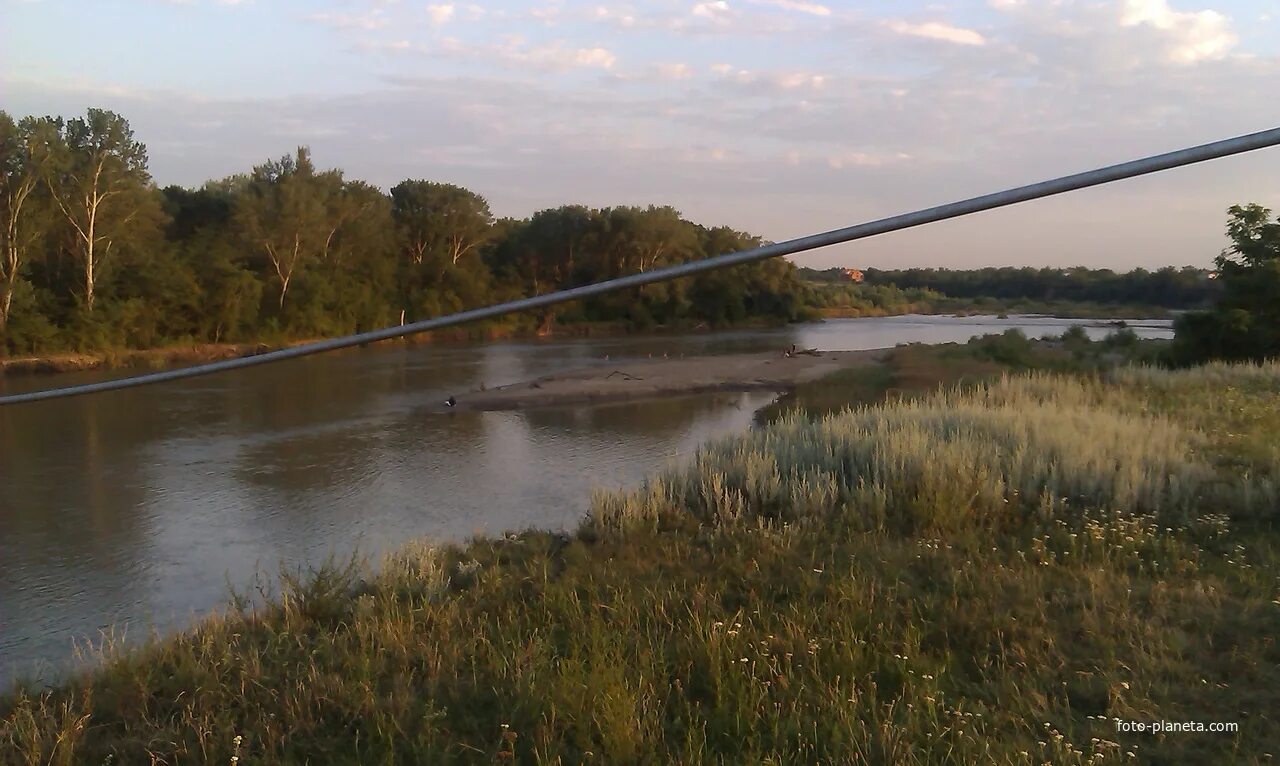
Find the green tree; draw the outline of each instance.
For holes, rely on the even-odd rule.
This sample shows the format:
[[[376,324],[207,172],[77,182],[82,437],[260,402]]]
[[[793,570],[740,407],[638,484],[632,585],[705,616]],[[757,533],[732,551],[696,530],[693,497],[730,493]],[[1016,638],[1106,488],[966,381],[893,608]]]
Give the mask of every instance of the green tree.
[[[233,231],[233,214],[238,195],[243,194],[249,181],[248,175],[237,175],[218,181],[211,181],[195,191],[173,186],[164,188],[165,208],[170,220],[165,234],[192,273],[197,284],[199,303],[195,332],[201,338],[215,342],[251,339],[256,331],[265,285],[248,265],[244,247],[239,246]]]
[[[1280,218],[1273,220],[1271,210],[1257,204],[1230,207],[1227,234],[1232,244],[1216,258],[1217,279],[1222,285],[1222,296],[1214,310],[1207,312],[1191,312],[1180,317],[1175,324],[1176,337],[1171,356],[1178,363],[1194,363],[1210,359],[1259,360],[1280,356]]]
[[[41,163],[47,185],[57,206],[73,231],[73,250],[82,268],[82,301],[86,310],[92,314],[95,304],[95,290],[107,259],[131,237],[155,227],[160,219],[155,198],[151,193],[145,146],[135,139],[127,121],[115,112],[89,108],[86,118],[74,118],[67,122],[60,141],[49,143],[47,156]]]
[[[320,258],[302,278],[288,314],[288,320],[294,332],[309,335],[334,335],[366,329],[393,323],[392,306],[399,306],[394,234],[388,198],[377,188],[360,181],[348,181],[327,192],[326,240]]]
[[[409,256],[414,263],[434,261],[441,270],[447,265],[457,266],[463,258],[476,253],[494,223],[488,203],[482,196],[456,185],[418,180],[404,180],[391,189],[392,211]]]
[[[45,153],[41,146],[56,138],[59,128],[56,122],[50,119],[25,118],[16,124],[8,113],[0,111],[0,248],[0,332],[5,331],[12,307],[13,298],[31,249],[46,232],[49,225],[48,211],[40,198],[40,162]]]
[[[317,174],[308,147],[299,147],[295,153],[255,167],[243,193],[237,196],[233,217],[237,231],[247,244],[266,257],[278,284],[278,305],[282,310],[291,284],[308,262],[321,258],[330,242],[333,230],[330,224],[330,198],[335,187],[334,174],[340,185],[341,173]]]

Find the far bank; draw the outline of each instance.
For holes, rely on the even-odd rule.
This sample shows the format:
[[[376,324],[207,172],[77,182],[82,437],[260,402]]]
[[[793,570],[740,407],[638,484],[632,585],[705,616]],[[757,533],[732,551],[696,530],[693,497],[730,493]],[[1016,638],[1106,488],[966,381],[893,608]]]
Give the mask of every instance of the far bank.
[[[303,339],[263,338],[238,342],[174,344],[147,348],[122,348],[64,351],[0,358],[0,377],[124,369],[154,370],[245,357],[326,339],[316,337]],[[942,304],[915,303],[887,308],[876,306],[834,306],[821,309],[811,323],[839,319],[887,318],[917,315],[943,317],[998,317],[1038,316],[1067,319],[1113,321],[1119,326],[1135,320],[1168,320],[1177,313],[1157,306],[1128,306],[1059,302],[948,301]],[[661,326],[639,326],[623,321],[553,324],[536,327],[527,323],[490,322],[422,333],[383,343],[468,343],[556,338],[581,338],[652,334],[656,335],[775,328],[787,324],[765,318],[755,318],[720,326],[696,323]]]

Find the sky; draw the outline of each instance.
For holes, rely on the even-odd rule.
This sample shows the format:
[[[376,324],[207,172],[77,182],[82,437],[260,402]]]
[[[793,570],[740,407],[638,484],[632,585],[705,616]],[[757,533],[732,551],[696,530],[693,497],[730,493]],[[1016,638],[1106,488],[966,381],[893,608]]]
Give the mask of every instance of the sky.
[[[156,183],[198,186],[310,145],[316,163],[387,188],[408,177],[458,183],[487,197],[496,215],[522,217],[555,205],[671,204],[699,223],[730,226],[778,241],[1209,141],[1280,126],[1280,0],[966,0],[961,2],[796,0],[506,0],[313,0],[0,0],[0,108],[14,115],[79,114],[95,106],[123,113],[147,147]],[[1111,267],[1207,266],[1225,245],[1226,207],[1255,201],[1280,211],[1280,148],[813,252],[794,259],[805,266],[966,267],[1007,265]]]

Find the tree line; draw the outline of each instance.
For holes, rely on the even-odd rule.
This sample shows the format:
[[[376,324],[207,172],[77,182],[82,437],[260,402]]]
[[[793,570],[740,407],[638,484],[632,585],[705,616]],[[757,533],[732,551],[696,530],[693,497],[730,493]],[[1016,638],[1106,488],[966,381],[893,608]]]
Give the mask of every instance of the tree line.
[[[726,227],[707,227],[687,220],[672,207],[556,207],[522,219],[494,217],[484,196],[454,184],[407,178],[387,191],[333,169],[318,169],[306,148],[194,189],[154,184],[145,149],[124,117],[92,108],[81,118],[0,116],[0,355],[154,347],[170,344],[289,340],[339,335],[408,322],[763,245],[762,238]],[[722,326],[750,319],[784,322],[815,318],[821,310],[868,314],[955,309],[963,300],[1066,303],[1218,309],[1190,315],[1179,322],[1180,355],[1248,356],[1255,347],[1275,350],[1280,227],[1264,207],[1232,207],[1228,250],[1217,261],[1217,270],[1166,267],[1156,271],[1029,268],[865,270],[865,285],[850,284],[843,270],[814,271],[777,259],[644,287],[502,320],[518,331],[546,330],[557,324],[605,323],[632,328],[691,325]]]
[[[1109,269],[1007,267],[960,270],[921,268],[898,270],[867,269],[863,271],[865,285],[891,285],[904,290],[921,289],[963,299],[992,298],[1009,301],[1063,302],[1153,306],[1171,309],[1193,309],[1209,306],[1221,294],[1221,285],[1212,278],[1209,269],[1167,266],[1154,271],[1138,268],[1122,274]],[[835,283],[849,281],[841,268],[824,270],[801,269],[801,276],[808,280]]]
[[[335,169],[319,169],[306,148],[196,189],[157,186],[150,175],[146,148],[119,113],[91,108],[84,117],[13,117],[0,111],[0,354],[156,346],[170,343],[276,340],[337,335],[407,322],[757,246],[761,238],[726,227],[702,227],[668,206],[590,208],[573,205],[544,210],[525,219],[495,218],[483,196],[454,184],[408,178],[386,192]],[[755,317],[784,323],[811,316],[806,287],[789,261],[773,260],[593,299],[510,320],[545,329],[556,323],[616,322],[631,327],[689,324],[723,325]]]

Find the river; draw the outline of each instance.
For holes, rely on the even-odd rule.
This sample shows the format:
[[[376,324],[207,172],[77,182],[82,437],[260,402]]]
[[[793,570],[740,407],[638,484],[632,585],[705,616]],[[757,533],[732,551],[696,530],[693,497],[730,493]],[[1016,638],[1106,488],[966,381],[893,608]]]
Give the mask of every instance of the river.
[[[549,408],[522,412],[439,412],[439,402],[450,395],[576,367],[663,354],[719,354],[781,349],[792,344],[835,351],[877,348],[910,342],[951,342],[1017,327],[1035,338],[1082,323],[1095,339],[1111,330],[1102,322],[1017,316],[1006,319],[908,316],[842,320],[770,330],[459,345],[387,345],[127,391],[0,408],[0,690],[19,677],[49,680],[71,665],[73,641],[98,638],[109,627],[136,637],[182,628],[227,600],[229,586],[246,588],[255,573],[312,564],[356,550],[374,556],[420,535],[449,541],[520,528],[569,528],[587,511],[591,489],[628,487],[689,454],[708,439],[748,429],[754,411],[774,398],[765,393],[711,395],[597,406]],[[105,379],[112,372],[0,379],[2,393]],[[1130,322],[1141,337],[1172,337],[1169,321]]]

